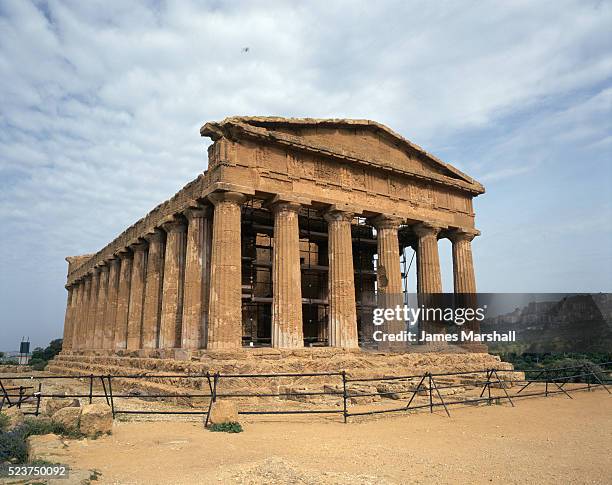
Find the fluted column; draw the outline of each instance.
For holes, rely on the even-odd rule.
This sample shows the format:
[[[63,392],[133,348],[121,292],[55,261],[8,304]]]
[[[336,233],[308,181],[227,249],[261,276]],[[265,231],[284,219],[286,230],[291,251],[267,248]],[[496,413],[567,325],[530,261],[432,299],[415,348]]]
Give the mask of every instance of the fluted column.
[[[141,348],[142,323],[145,283],[146,261],[146,251],[147,247],[146,243],[137,243],[130,246],[133,252],[133,258],[130,291],[127,331],[127,350],[136,350]]]
[[[95,329],[96,329],[98,293],[100,278],[100,268],[96,267],[93,272],[91,286],[89,303],[88,314],[87,344],[86,348],[90,350],[95,348]]]
[[[158,347],[159,335],[159,330],[161,318],[162,287],[165,244],[165,233],[159,229],[155,229],[153,232],[148,234],[144,237],[148,243],[147,265],[143,314],[142,335],[142,349],[154,349]]]
[[[302,301],[298,213],[301,204],[291,202],[278,201],[271,206],[274,216],[273,275],[272,334],[272,346],[279,348],[296,348],[303,347]]]
[[[329,346],[336,347],[354,348],[358,347],[358,341],[352,248],[351,225],[353,213],[337,210],[330,210],[324,216],[328,223],[329,291],[329,329],[328,334]]]
[[[89,274],[84,277],[84,282],[83,299],[81,309],[81,322],[79,326],[79,350],[87,349],[87,338],[88,330],[89,312],[89,308],[91,292],[91,274]]]
[[[107,294],[107,305],[104,320],[103,339],[102,348],[106,350],[114,350],[114,338],[118,296],[119,283],[120,261],[118,258],[112,258],[109,262],[109,270]]]
[[[435,294],[442,294],[442,287],[437,236],[441,228],[433,224],[425,223],[417,224],[413,229],[417,237],[417,289],[419,304],[421,306],[429,307],[436,306]],[[420,324],[420,329],[432,333],[445,333],[445,327],[441,321],[421,319]],[[444,347],[444,343],[439,343],[435,345],[429,345],[433,348]]]
[[[242,343],[241,272],[241,205],[246,199],[245,195],[235,192],[217,192],[208,196],[215,206],[214,210],[211,261],[210,278],[209,313],[208,338],[207,349],[222,349],[241,348]]]
[[[133,254],[126,250],[118,253],[120,260],[120,268],[118,292],[117,307],[115,323],[114,346],[115,350],[127,349],[127,327],[129,308],[132,262]]]
[[[163,288],[159,342],[159,348],[166,349],[179,348],[181,340],[181,329],[182,317],[185,247],[186,226],[184,222],[177,220],[163,224],[162,228],[166,231],[167,235],[164,263],[163,280]]]
[[[452,243],[453,269],[454,289],[455,294],[476,294],[476,285],[473,261],[472,255],[471,242],[479,232],[474,230],[456,230],[449,234],[449,238]]]
[[[82,287],[82,281],[76,281],[73,287],[72,304],[72,313],[71,317],[72,321],[71,328],[71,334],[69,338],[71,343],[71,350],[78,350],[78,330],[80,322],[80,310]]]
[[[417,245],[417,289],[418,293],[425,294],[442,293],[442,288],[437,236],[440,230],[438,226],[426,223],[422,223],[417,225],[413,228],[418,238]]]
[[[65,314],[65,318],[63,332],[62,350],[70,350],[72,347],[72,325],[74,309],[73,301],[73,295],[75,291],[74,285],[67,288],[67,300]]]
[[[400,256],[398,236],[399,225],[403,222],[399,218],[385,215],[381,215],[374,218],[372,222],[377,231],[377,252],[378,256],[377,265],[377,304],[379,308],[395,308],[403,305],[403,294],[400,263]],[[387,321],[382,330],[388,334],[396,334],[406,329],[406,322],[400,319]],[[382,348],[396,349],[406,347],[405,342],[380,342],[378,346]]]
[[[109,274],[108,265],[101,265],[100,269],[98,285],[97,304],[95,320],[94,349],[103,349],[103,342],[105,322],[105,314],[107,302],[108,274]]]
[[[453,271],[455,306],[461,308],[477,308],[476,284],[472,254],[471,242],[480,232],[473,229],[458,229],[451,232],[448,236],[452,243]],[[464,344],[463,347],[474,352],[487,352],[486,346],[481,344]],[[481,327],[477,320],[473,320],[465,325],[465,330],[479,332]]]
[[[185,215],[188,221],[185,266],[184,297],[182,323],[182,342],[181,347],[185,349],[196,349],[205,347],[207,325],[208,301],[209,293],[208,277],[210,265],[210,245],[211,239],[210,216],[211,211],[209,207],[203,208],[191,208],[185,211]]]

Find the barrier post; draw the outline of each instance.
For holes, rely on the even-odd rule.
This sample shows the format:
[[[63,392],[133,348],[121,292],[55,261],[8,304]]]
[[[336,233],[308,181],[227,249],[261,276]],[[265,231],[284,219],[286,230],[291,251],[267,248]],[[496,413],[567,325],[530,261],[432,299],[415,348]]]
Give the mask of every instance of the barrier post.
[[[347,387],[346,372],[347,371],[343,370],[341,376],[342,374],[343,388],[343,418],[345,425],[347,422],[347,412],[348,414],[347,407]]]

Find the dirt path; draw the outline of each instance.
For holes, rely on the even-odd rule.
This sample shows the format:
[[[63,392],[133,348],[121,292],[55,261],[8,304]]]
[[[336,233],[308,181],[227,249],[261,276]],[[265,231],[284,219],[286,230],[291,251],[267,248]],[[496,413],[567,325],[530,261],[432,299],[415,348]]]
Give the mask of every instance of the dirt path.
[[[244,433],[233,435],[206,431],[196,422],[117,422],[113,437],[70,443],[70,463],[80,468],[96,468],[103,472],[100,483],[136,484],[239,483],[363,484],[402,483],[612,483],[612,397],[602,390],[576,393],[573,400],[563,396],[519,400],[515,409],[507,405],[455,409],[450,419],[441,413],[386,417],[347,425],[331,422],[282,421],[276,422],[246,422]]]

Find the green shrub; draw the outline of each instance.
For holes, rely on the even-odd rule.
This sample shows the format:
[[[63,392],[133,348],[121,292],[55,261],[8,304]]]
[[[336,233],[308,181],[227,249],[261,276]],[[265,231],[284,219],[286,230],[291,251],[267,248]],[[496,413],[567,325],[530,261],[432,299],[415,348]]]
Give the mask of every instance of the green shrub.
[[[209,428],[210,431],[216,432],[239,433],[243,431],[242,426],[237,422],[228,422],[222,423],[212,424]]]
[[[51,433],[71,438],[78,438],[84,436],[78,429],[65,426],[64,424],[52,421],[33,418],[26,418],[23,427],[26,437],[34,435],[42,435]]]
[[[4,432],[7,431],[10,421],[9,417],[7,415],[0,413],[0,432]]]
[[[27,452],[26,437],[23,428],[19,427],[9,432],[0,433],[0,464],[13,463],[24,463],[27,459]]]

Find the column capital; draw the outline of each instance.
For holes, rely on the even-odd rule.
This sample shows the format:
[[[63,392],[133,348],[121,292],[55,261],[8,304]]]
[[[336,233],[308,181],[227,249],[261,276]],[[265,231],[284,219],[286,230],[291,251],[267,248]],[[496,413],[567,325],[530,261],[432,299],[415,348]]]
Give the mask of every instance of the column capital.
[[[186,232],[187,226],[182,220],[175,219],[171,220],[165,222],[161,224],[161,228],[167,233],[178,232],[176,233]]]
[[[400,225],[404,222],[403,218],[396,216],[384,214],[379,214],[368,221],[377,229],[398,229]]]
[[[436,237],[442,229],[441,225],[430,222],[423,222],[413,226],[412,228],[415,233],[419,237],[423,237],[432,236]]]
[[[109,267],[106,261],[105,263],[100,265],[99,267],[99,271],[100,273],[104,273],[109,271]]]
[[[143,241],[139,241],[130,245],[130,247],[134,253],[141,252],[145,251],[147,248],[147,243]]]
[[[131,259],[133,255],[133,254],[130,250],[129,252],[129,248],[124,248],[124,249],[117,251],[116,256],[121,260]]]
[[[461,241],[471,241],[477,236],[481,234],[479,230],[468,228],[457,228],[455,229],[449,230],[447,235],[448,239],[455,243]]]
[[[332,207],[323,214],[324,219],[328,222],[341,221],[345,221],[351,222],[355,214],[354,212],[347,210],[343,210]]]
[[[282,200],[278,200],[272,202],[268,205],[269,209],[274,213],[285,211],[289,212],[293,212],[297,213],[300,209],[302,205],[299,202]]]
[[[233,203],[237,205],[241,205],[246,201],[247,197],[243,194],[239,192],[229,191],[217,191],[215,192],[209,193],[207,197],[215,206],[222,202],[228,202]]]
[[[182,212],[189,222],[193,219],[210,217],[211,211],[211,206],[195,206],[193,207],[189,207]]]
[[[108,265],[110,266],[114,266],[119,264],[120,260],[119,256],[117,255],[115,255],[107,260]]]
[[[164,233],[161,229],[157,228],[156,228],[151,232],[150,232],[143,236],[144,239],[150,244],[154,242],[159,242],[163,239]]]

